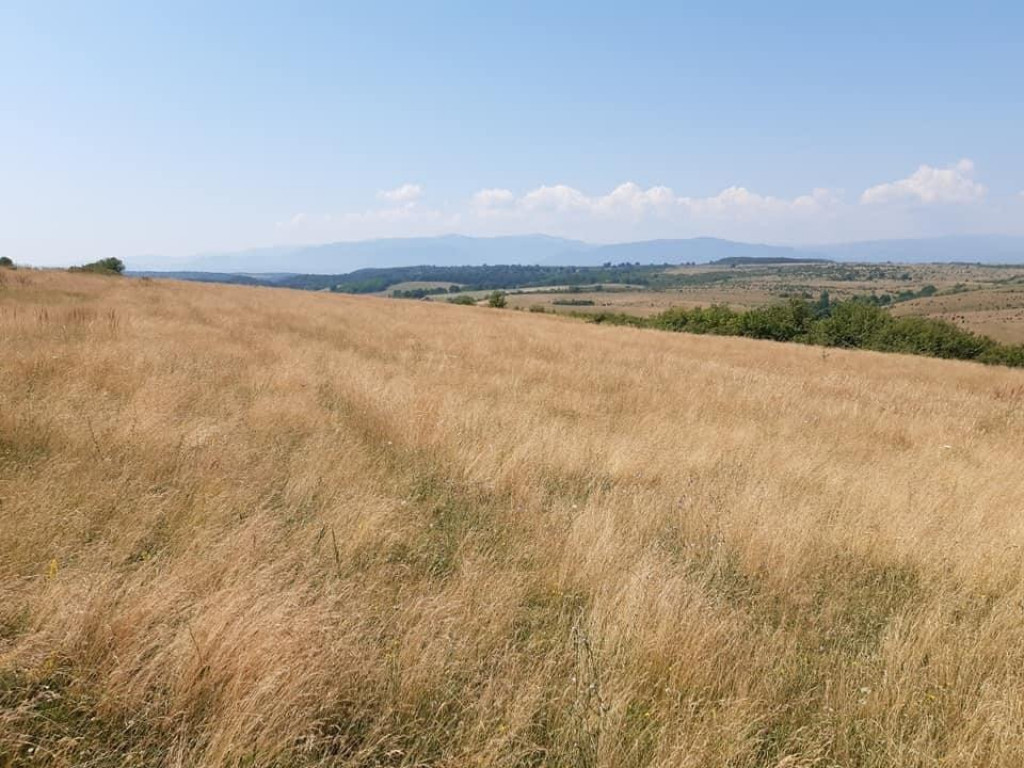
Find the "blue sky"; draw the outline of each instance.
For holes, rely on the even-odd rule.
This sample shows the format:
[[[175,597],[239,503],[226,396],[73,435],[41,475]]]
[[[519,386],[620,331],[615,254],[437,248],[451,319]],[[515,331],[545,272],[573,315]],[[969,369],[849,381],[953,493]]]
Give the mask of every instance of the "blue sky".
[[[978,232],[1024,234],[1024,4],[1007,2],[709,3],[518,2],[514,3],[224,3],[206,2],[60,3],[8,0],[0,4],[0,253],[28,263],[63,264],[101,256],[184,255],[264,245],[458,232],[480,235],[544,232],[596,241],[710,235],[785,244]]]

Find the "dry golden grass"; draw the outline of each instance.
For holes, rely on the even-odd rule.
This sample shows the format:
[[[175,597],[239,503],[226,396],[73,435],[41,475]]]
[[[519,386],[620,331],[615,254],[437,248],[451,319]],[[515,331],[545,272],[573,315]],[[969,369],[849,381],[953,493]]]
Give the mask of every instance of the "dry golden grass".
[[[0,765],[685,766],[1024,766],[1024,372],[926,359],[589,325],[563,318],[471,307],[283,291],[18,271],[0,284]]]

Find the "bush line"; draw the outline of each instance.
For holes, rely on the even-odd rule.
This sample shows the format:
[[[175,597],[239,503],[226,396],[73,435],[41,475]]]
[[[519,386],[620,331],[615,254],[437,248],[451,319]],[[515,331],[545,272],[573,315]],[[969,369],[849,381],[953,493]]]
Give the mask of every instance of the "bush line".
[[[786,303],[739,311],[720,304],[691,309],[673,308],[650,317],[640,317],[622,313],[575,314],[591,322],[690,333],[745,337],[832,347],[873,350],[980,362],[985,364],[1024,367],[1024,345],[1008,345],[960,328],[946,321],[913,316],[895,317],[871,302],[858,298],[834,302],[825,293],[817,303],[793,298]]]

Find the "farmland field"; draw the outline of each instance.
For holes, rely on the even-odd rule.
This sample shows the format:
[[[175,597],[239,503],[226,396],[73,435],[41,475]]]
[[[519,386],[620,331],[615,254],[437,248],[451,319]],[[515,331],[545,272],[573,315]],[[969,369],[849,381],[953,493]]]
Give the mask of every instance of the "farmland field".
[[[569,306],[556,303],[569,290],[516,292],[509,296],[509,306],[528,308],[540,306],[550,311],[623,312],[644,317],[675,307],[691,307],[723,304],[735,309],[747,309],[795,297],[814,299],[824,290],[834,299],[886,294],[896,297],[902,292],[916,292],[927,286],[935,287],[935,295],[894,303],[894,315],[911,314],[948,320],[960,326],[1006,343],[1024,343],[1024,266],[937,265],[847,265],[843,264],[719,267],[707,266],[668,268],[666,273],[684,278],[702,275],[708,282],[661,289],[604,287],[600,290],[572,289],[573,298],[594,303],[586,306]]]
[[[555,315],[364,296],[19,270],[0,272],[0,765],[177,766],[765,766],[1021,766],[1024,756],[1024,371],[890,354],[594,325]],[[1019,273],[971,267],[907,267],[910,276],[843,281],[801,266],[800,271],[675,292],[667,301],[745,305],[785,293],[894,291],[934,284],[936,295],[897,303],[892,311],[967,317],[966,323],[1017,335]],[[642,292],[559,294],[609,302]],[[511,305],[556,294],[510,295]]]

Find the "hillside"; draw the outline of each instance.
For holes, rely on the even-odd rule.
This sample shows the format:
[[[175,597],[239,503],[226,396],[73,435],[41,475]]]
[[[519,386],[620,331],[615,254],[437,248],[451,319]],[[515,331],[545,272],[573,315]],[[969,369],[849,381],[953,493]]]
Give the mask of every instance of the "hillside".
[[[1024,372],[969,363],[595,325],[553,315],[361,296],[21,270],[0,272],[0,764],[72,766],[732,766],[1019,766],[1024,764],[1024,524],[1020,445],[1024,445]]]

